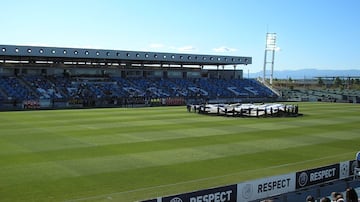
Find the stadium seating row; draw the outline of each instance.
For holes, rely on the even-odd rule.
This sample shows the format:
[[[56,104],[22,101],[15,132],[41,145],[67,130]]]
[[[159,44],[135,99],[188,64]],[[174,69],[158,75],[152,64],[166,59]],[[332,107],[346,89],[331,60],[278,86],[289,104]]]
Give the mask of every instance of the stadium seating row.
[[[359,102],[360,92],[359,90],[351,89],[353,90],[347,89],[342,90],[336,89],[311,89],[299,88],[295,89],[285,88],[280,88],[279,90],[281,95],[284,100],[291,101],[317,101],[338,102],[344,102],[348,101],[355,102]]]
[[[16,76],[8,77],[4,76],[0,77],[0,94],[3,99],[22,101],[33,99],[65,99],[88,98],[100,99],[114,97],[118,98],[137,97],[157,98],[178,97],[200,97],[208,99],[219,98],[256,97],[266,97],[275,98],[276,96],[272,91],[259,83],[255,80],[249,79],[234,79],[230,80],[202,78],[200,79],[177,79],[136,78],[106,77],[97,78],[85,77],[42,76],[39,75],[35,76]]]

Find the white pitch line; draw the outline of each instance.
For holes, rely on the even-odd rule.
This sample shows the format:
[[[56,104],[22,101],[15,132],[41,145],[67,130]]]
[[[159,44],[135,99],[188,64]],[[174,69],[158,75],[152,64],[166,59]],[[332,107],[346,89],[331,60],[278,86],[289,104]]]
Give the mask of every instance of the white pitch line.
[[[110,197],[115,195],[119,195],[123,194],[136,192],[154,189],[160,188],[169,187],[180,185],[189,184],[197,182],[207,181],[208,180],[215,179],[232,176],[237,175],[243,173],[249,173],[263,170],[279,168],[289,166],[301,164],[309,162],[313,162],[315,161],[329,159],[347,154],[353,154],[353,152],[347,152],[349,153],[344,153],[336,155],[328,156],[321,158],[292,163],[284,164],[276,166],[269,167],[239,172],[232,173],[224,175],[217,176],[204,178],[176,183],[160,185],[156,186],[150,187],[141,188],[127,191],[108,193],[110,194],[104,194],[87,197],[75,199],[66,200],[63,202],[73,202],[103,198]]]

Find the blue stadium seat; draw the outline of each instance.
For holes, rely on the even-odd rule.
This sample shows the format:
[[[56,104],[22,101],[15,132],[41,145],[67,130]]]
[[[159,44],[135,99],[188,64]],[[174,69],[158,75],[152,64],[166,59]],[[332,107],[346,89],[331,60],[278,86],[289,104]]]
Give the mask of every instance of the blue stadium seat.
[[[269,89],[253,79],[233,79],[227,80],[223,79],[203,78],[188,79],[178,78],[132,78],[110,77],[87,78],[86,76],[82,77],[48,76],[34,75],[28,75],[20,77],[1,76],[0,81],[0,87],[4,93],[8,98],[21,100],[34,99],[99,99],[137,97],[146,99],[175,97],[194,98],[200,96],[207,99],[230,98],[273,98],[277,96]]]

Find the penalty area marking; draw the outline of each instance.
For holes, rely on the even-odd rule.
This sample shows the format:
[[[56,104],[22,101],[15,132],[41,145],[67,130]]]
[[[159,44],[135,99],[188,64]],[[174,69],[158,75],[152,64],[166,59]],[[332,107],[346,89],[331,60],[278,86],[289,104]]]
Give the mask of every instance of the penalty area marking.
[[[328,156],[320,158],[308,160],[292,163],[284,164],[276,166],[250,170],[240,172],[236,172],[224,175],[210,177],[187,181],[169,184],[159,185],[151,187],[147,187],[131,190],[119,192],[113,192],[113,193],[97,195],[81,198],[66,200],[63,202],[73,202],[91,200],[100,199],[100,198],[112,200],[116,195],[126,194],[131,193],[138,192],[155,189],[169,187],[173,187],[173,186],[189,184],[210,180],[237,175],[244,173],[248,173],[255,172],[268,169],[274,169],[289,166],[297,165],[310,162],[316,162],[314,161],[329,159],[349,154],[353,154],[353,152],[347,152],[349,153],[344,153],[336,155]],[[263,178],[270,177],[271,176],[267,176]],[[177,194],[179,193],[174,193]]]

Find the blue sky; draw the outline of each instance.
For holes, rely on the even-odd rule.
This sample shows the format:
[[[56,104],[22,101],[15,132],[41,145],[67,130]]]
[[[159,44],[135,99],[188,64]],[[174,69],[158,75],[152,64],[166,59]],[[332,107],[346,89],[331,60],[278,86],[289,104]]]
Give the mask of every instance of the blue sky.
[[[39,45],[65,47],[78,47],[143,51],[178,52],[243,56],[253,56],[253,64],[242,68],[246,71],[255,72],[263,70],[265,39],[267,32],[277,32],[277,45],[280,49],[275,55],[275,70],[293,70],[305,68],[332,69],[360,69],[360,1],[356,0],[219,0],[61,0],[54,1],[48,0],[2,0],[0,16],[0,44],[13,45]]]

